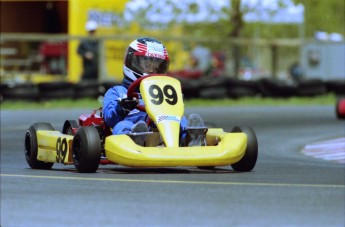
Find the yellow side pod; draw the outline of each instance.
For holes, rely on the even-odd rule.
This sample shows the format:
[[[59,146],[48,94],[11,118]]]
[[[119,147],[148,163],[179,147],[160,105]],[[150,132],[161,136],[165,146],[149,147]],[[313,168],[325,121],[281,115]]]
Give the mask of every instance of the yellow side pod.
[[[129,136],[125,135],[114,135],[106,138],[105,147],[106,156],[111,161],[125,166],[140,167],[162,167],[185,166],[221,166],[230,165],[239,161],[244,156],[247,145],[247,136],[243,133],[225,133],[220,129],[212,130],[211,128],[207,135],[207,141],[212,141],[217,140],[218,144],[214,146],[190,147],[143,147],[135,144]]]
[[[73,136],[69,135],[62,134],[61,132],[57,131],[37,130],[37,142],[38,146],[37,159],[41,161],[48,162],[55,162],[65,164],[73,164],[72,154],[72,150]]]

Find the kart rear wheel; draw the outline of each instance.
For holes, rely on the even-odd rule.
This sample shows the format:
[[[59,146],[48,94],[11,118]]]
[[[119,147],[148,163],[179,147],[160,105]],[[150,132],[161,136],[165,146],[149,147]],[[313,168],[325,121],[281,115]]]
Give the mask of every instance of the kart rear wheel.
[[[258,154],[258,144],[255,132],[251,128],[247,127],[234,127],[231,132],[242,132],[246,134],[247,136],[247,147],[245,153],[245,154],[240,161],[236,163],[231,165],[231,166],[235,171],[242,172],[247,172],[251,171],[254,167],[256,163]]]
[[[76,133],[73,140],[72,151],[74,164],[78,171],[84,173],[92,173],[97,171],[100,162],[101,152],[101,143],[97,129],[93,127],[80,127]]]
[[[78,123],[74,120],[66,120],[63,126],[62,133],[65,134],[70,135],[74,135],[73,130],[73,128],[79,128],[79,127]]]
[[[25,138],[25,154],[26,160],[29,165],[32,169],[51,169],[54,163],[49,162],[45,162],[38,160],[37,159],[38,146],[37,137],[37,130],[46,130],[53,131],[54,129],[50,123],[34,123],[34,124],[30,126],[26,133]]]

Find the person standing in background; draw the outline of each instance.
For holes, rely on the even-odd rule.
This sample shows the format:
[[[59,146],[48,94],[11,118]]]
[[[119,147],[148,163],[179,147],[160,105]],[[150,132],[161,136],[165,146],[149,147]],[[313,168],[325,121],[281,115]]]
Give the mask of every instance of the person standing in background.
[[[82,57],[83,61],[83,72],[81,78],[81,80],[97,80],[99,71],[98,66],[98,45],[99,45],[97,40],[92,40],[88,39],[90,40],[83,40],[79,45],[77,50],[78,54]],[[96,22],[94,21],[88,21],[85,27],[90,37],[94,37],[98,26]]]

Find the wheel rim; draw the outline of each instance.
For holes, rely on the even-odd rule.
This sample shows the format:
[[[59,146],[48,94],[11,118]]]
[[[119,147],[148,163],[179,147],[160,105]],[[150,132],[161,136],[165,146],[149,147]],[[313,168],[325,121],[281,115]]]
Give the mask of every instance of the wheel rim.
[[[27,132],[25,138],[25,154],[26,158],[29,158],[31,154],[31,147],[30,134],[31,133]]]
[[[66,134],[69,135],[73,135],[73,132],[72,127],[68,127],[66,130]]]
[[[73,159],[75,163],[79,163],[81,159],[81,145],[79,137],[75,136],[73,143]]]

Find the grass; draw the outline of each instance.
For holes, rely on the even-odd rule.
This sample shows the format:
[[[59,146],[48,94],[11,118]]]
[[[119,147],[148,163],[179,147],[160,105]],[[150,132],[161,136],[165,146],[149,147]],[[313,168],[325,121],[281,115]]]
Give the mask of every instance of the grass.
[[[300,105],[335,105],[336,101],[336,96],[332,94],[319,96],[311,97],[302,97],[280,98],[266,98],[258,96],[256,97],[246,97],[238,99],[233,99],[211,100],[197,99],[193,100],[189,100],[185,102],[187,106],[263,106],[265,105],[269,106]]]
[[[53,109],[72,108],[88,108],[95,109],[99,107],[101,107],[102,104],[96,99],[80,99],[76,100],[72,99],[62,99],[60,100],[53,100],[36,102],[30,101],[5,101],[1,103],[1,110],[10,109],[12,110],[17,109]]]
[[[299,105],[335,105],[336,101],[336,96],[332,94],[313,97],[303,97],[281,98],[274,98],[252,97],[246,97],[238,99],[218,99],[214,100],[208,99],[197,99],[185,100],[185,107],[200,106],[266,106],[270,106]],[[82,99],[78,100],[68,99],[62,100],[54,100],[38,102],[18,101],[5,101],[1,103],[1,110],[9,110],[32,109],[51,109],[74,108],[82,108],[95,109],[102,106],[102,103],[96,99]]]

